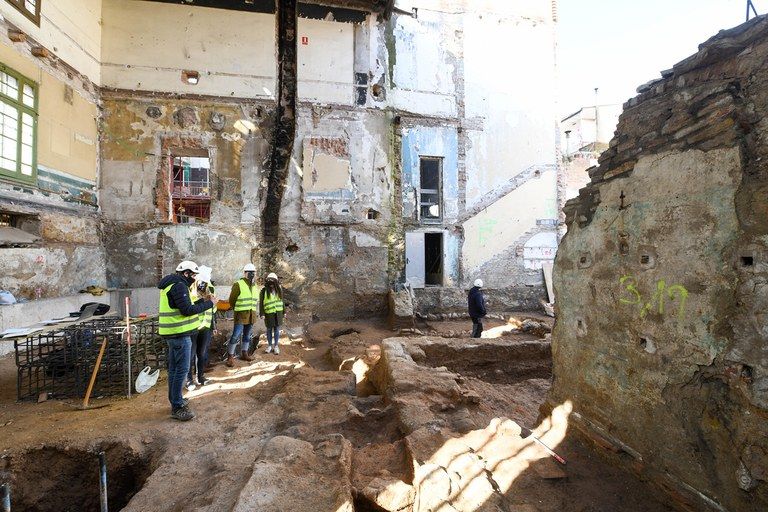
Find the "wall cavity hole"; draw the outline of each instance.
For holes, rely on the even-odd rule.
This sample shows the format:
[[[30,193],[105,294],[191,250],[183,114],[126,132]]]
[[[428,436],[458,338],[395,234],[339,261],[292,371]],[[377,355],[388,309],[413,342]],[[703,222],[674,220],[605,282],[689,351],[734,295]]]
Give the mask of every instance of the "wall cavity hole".
[[[754,266],[754,260],[753,256],[741,256],[740,260],[743,267],[750,267]]]
[[[656,352],[656,346],[654,341],[648,336],[641,336],[639,339],[639,344],[642,349],[646,352],[652,354]]]
[[[192,70],[183,70],[181,74],[181,78],[182,82],[191,85],[196,85],[199,81],[200,76],[198,71]]]
[[[585,336],[587,333],[587,327],[586,323],[583,319],[579,318],[577,319],[576,320],[576,330],[577,336]]]
[[[378,99],[379,100],[384,99],[384,88],[379,84],[374,84],[371,88],[371,92],[374,98]]]
[[[583,256],[579,260],[581,264],[586,264],[587,262],[587,258]]]
[[[296,244],[291,244],[287,246],[285,250],[290,253],[294,253],[299,251],[299,246]]]
[[[367,219],[370,220],[377,220],[380,216],[380,212],[374,209],[369,209],[367,212]]]
[[[641,255],[641,256],[640,260],[641,264],[646,265],[650,263],[650,256],[648,255]]]
[[[753,370],[751,366],[747,365],[743,365],[740,372],[740,378],[745,381],[751,383],[753,379]]]

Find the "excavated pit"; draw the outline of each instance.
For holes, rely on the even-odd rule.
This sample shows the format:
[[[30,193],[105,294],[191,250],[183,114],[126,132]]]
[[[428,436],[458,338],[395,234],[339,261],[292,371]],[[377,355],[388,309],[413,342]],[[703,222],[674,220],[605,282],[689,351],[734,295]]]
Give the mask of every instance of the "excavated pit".
[[[108,503],[111,510],[121,510],[141,488],[154,469],[150,452],[140,453],[121,443],[111,443],[89,448],[77,448],[65,446],[45,446],[7,455],[2,458],[2,480],[11,483],[13,509],[31,512],[87,512],[99,510],[99,464],[98,453],[103,450],[106,456],[108,479]]]
[[[443,367],[464,377],[472,377],[494,384],[512,384],[531,379],[550,379],[552,372],[552,357],[550,343],[543,340],[531,340],[509,343],[476,342],[465,340],[459,344],[430,344],[420,346],[426,357],[415,361],[424,366]]]

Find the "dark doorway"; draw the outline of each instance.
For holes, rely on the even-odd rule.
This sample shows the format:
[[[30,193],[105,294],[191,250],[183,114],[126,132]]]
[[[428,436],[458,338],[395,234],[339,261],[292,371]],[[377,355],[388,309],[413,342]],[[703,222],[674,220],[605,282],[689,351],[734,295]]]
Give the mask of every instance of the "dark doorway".
[[[425,285],[442,286],[443,284],[443,233],[425,233]]]

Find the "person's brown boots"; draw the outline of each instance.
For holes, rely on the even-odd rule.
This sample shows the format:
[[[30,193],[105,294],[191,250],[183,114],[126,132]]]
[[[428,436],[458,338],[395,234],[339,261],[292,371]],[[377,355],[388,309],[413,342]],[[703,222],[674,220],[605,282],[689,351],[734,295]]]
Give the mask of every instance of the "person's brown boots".
[[[228,354],[227,358],[226,363],[225,363],[227,367],[233,367],[235,366],[235,362],[233,354]]]
[[[251,356],[248,355],[247,351],[243,351],[242,350],[240,359],[244,361],[250,362],[254,360]]]

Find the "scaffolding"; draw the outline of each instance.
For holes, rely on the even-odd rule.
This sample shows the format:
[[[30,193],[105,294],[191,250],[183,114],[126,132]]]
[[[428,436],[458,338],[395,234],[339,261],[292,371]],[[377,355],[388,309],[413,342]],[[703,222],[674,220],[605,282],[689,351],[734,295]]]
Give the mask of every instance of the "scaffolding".
[[[93,396],[111,396],[127,394],[134,384],[129,382],[128,359],[128,348],[125,323],[115,317],[103,317],[32,335],[14,343],[17,369],[17,400],[36,400],[44,393],[50,398],[79,398],[84,396],[102,344],[106,338],[106,345],[93,390]],[[167,363],[167,348],[158,333],[158,323],[156,317],[131,323],[131,374],[134,378],[143,367],[163,368]]]

